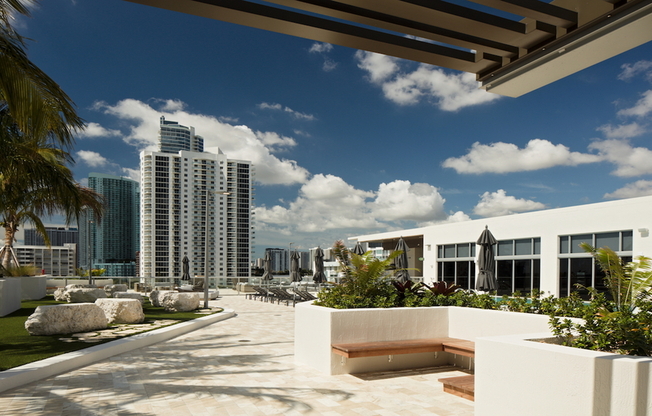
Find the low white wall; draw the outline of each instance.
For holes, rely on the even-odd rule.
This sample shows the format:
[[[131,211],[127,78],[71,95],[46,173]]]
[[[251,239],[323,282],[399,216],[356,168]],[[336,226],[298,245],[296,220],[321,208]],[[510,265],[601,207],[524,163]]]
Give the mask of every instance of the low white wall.
[[[475,416],[495,416],[498,408],[500,416],[538,416],[561,415],[584,416],[608,415],[613,416],[637,416],[652,415],[652,358],[627,356],[586,350],[525,340],[531,336],[485,337],[476,341]],[[534,338],[543,337],[547,334],[534,334]]]
[[[21,308],[21,283],[20,278],[11,278],[0,279],[0,317],[5,316]]]
[[[83,285],[88,284],[88,277],[83,277],[81,278],[60,278],[56,279],[48,278],[46,282],[46,287],[64,287],[70,284],[79,284]],[[102,287],[106,285],[114,284],[112,279],[104,279],[94,278],[94,284],[98,287]]]
[[[566,347],[528,340],[552,337],[547,316],[510,312],[454,307],[371,309],[338,310],[301,303],[295,307],[295,361],[330,375],[423,367],[451,363],[450,354],[419,354],[396,355],[390,363],[387,357],[345,359],[331,352],[331,343],[397,340],[450,336],[475,341],[475,416],[551,416],[652,416],[652,358],[625,356]]]
[[[295,318],[295,362],[313,367],[324,373],[332,375],[381,371],[442,365],[448,361],[444,354],[439,354],[436,358],[434,353],[398,355],[393,356],[390,362],[387,356],[346,359],[331,352],[331,344],[340,343],[446,337],[448,332],[447,308],[430,308],[352,309],[342,310],[320,307],[305,302],[296,305]]]
[[[448,325],[449,329],[448,336],[456,338],[466,339],[474,341],[479,337],[522,334],[535,333],[549,333],[549,317],[546,315],[537,315],[533,314],[471,308],[459,307],[448,307]]]
[[[43,276],[31,276],[27,277],[21,277],[21,300],[37,300],[41,299],[46,296],[46,282],[47,278]]]

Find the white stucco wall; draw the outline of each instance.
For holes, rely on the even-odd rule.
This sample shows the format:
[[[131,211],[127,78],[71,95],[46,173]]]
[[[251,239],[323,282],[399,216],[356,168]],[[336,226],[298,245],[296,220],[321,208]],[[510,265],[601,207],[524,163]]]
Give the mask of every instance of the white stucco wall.
[[[642,197],[511,215],[462,222],[441,224],[428,227],[351,237],[362,242],[377,241],[402,237],[423,236],[424,253],[423,271],[424,281],[430,282],[436,279],[437,267],[437,245],[475,242],[487,225],[497,240],[529,238],[541,237],[541,290],[546,294],[558,294],[558,266],[559,236],[589,233],[598,233],[627,230],[633,230],[633,257],[641,255],[652,257],[652,237],[650,233],[638,232],[639,228],[652,231],[652,196]]]
[[[19,278],[5,278],[0,280],[0,316],[5,316],[21,308],[21,283]]]
[[[32,276],[28,277],[21,277],[21,300],[37,300],[41,299],[46,296],[46,282],[47,278],[44,276]]]
[[[529,341],[523,336],[479,338],[476,343],[475,395],[475,416],[520,416],[524,415],[533,416],[568,415],[573,416],[641,416],[652,415],[652,358],[625,356]]]
[[[345,359],[331,352],[331,343],[397,340],[448,336],[475,341],[475,416],[551,416],[652,416],[652,358],[626,356],[591,351],[538,342],[528,340],[551,337],[547,316],[510,312],[453,307],[375,309],[336,310],[303,303],[297,305],[295,313],[295,361],[330,375],[434,366],[450,363],[450,354],[412,354],[393,356],[390,363],[387,356],[350,359]],[[468,360],[455,363],[467,367]]]

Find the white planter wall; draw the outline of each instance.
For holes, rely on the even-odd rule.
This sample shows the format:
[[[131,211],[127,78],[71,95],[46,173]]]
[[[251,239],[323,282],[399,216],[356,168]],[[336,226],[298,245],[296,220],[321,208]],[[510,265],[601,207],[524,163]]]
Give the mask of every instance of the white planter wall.
[[[547,316],[520,313],[453,307],[336,310],[302,303],[295,307],[295,361],[330,375],[425,367],[450,363],[449,355],[441,352],[436,360],[433,353],[397,355],[389,362],[387,357],[345,359],[331,352],[331,343],[399,340],[450,336],[475,341],[475,416],[652,416],[652,358],[627,356],[583,350],[527,340],[551,337]]]
[[[44,276],[32,276],[28,277],[20,277],[21,285],[21,300],[37,300],[41,299],[46,296],[46,282],[47,278]]]
[[[21,308],[21,283],[19,278],[5,278],[0,280],[0,316],[5,316]]]

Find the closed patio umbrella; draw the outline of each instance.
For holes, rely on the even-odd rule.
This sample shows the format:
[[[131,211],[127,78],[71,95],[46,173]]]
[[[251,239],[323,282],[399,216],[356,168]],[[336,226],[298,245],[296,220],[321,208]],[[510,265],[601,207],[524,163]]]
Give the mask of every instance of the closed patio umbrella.
[[[315,272],[313,278],[313,282],[317,284],[326,283],[327,279],[324,273],[324,252],[319,246],[315,252]]]
[[[264,268],[264,272],[262,278],[263,281],[270,281],[274,278],[271,272],[271,255],[269,251],[265,253],[265,256],[263,262]]]
[[[298,282],[302,281],[302,279],[299,268],[299,263],[300,257],[297,251],[295,250],[291,256],[290,271],[290,277],[292,282]]]
[[[497,288],[497,283],[494,271],[495,269],[495,260],[493,246],[498,243],[492,234],[488,229],[487,225],[476,243],[481,246],[480,247],[478,255],[478,260],[477,264],[479,272],[476,282],[476,290],[483,291],[495,291]]]
[[[397,269],[399,269],[396,273],[395,277],[398,282],[405,283],[410,280],[410,276],[408,271],[406,270],[408,266],[408,252],[409,248],[402,237],[398,241],[395,251],[399,250],[403,252],[396,258],[395,263]]]
[[[362,246],[358,240],[352,252],[358,255],[363,255],[365,252]]]
[[[191,280],[189,273],[189,258],[185,254],[182,260],[182,267],[183,273],[181,279],[187,281]]]

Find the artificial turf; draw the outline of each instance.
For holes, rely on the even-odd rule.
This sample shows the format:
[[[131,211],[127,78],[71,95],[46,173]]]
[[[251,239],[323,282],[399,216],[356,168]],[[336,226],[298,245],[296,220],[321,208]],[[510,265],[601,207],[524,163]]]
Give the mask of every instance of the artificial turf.
[[[99,341],[92,344],[79,341],[65,342],[59,339],[71,334],[64,334],[45,336],[31,336],[25,328],[25,322],[38,306],[66,303],[55,301],[53,296],[47,296],[40,300],[23,301],[19,310],[0,318],[0,371],[5,370],[50,357],[82,349],[113,340]],[[176,323],[195,319],[206,315],[193,312],[167,312],[161,307],[153,307],[146,297],[143,309],[145,316],[145,323],[163,319],[176,320]]]

